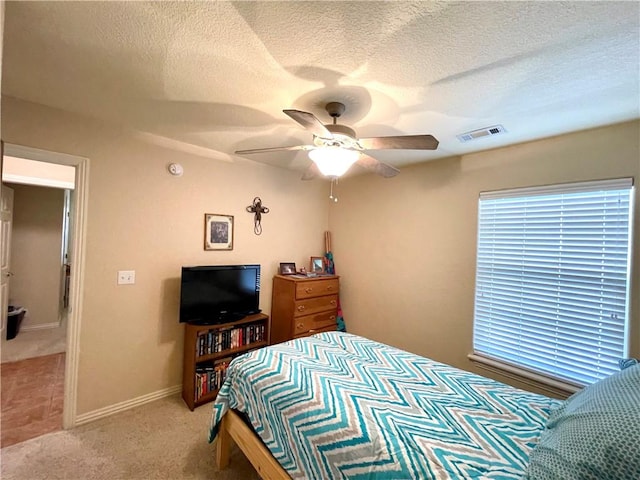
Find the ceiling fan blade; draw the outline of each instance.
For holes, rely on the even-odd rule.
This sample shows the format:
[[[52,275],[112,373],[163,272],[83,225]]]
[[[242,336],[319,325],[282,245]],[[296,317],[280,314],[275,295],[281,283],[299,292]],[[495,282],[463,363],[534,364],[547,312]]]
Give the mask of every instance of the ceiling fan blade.
[[[382,137],[360,138],[359,143],[364,150],[379,149],[404,149],[427,150],[433,150],[437,149],[439,142],[436,138],[431,135],[408,135],[404,136],[392,136]]]
[[[239,155],[259,153],[265,153],[279,151],[305,150],[308,150],[315,147],[308,145],[298,145],[296,146],[291,146],[275,147],[254,149],[242,150],[235,151],[234,153]]]
[[[306,129],[311,132],[316,136],[327,139],[332,139],[333,135],[312,113],[291,109],[287,109],[282,111]]]
[[[311,180],[318,177],[322,175],[317,166],[313,161],[311,164],[301,177],[301,180]]]
[[[393,177],[397,175],[400,171],[396,168],[390,165],[384,163],[374,158],[364,154],[360,154],[360,158],[355,162],[360,166],[372,172],[387,178]]]

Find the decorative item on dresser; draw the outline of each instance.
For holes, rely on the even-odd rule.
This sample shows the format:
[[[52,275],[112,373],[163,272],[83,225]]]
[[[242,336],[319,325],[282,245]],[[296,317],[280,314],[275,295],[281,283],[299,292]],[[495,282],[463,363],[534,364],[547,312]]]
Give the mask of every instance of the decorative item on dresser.
[[[316,273],[324,273],[325,271],[325,265],[324,261],[325,261],[324,257],[310,257],[310,271]]]
[[[271,344],[283,342],[294,338],[306,336],[325,331],[336,330],[337,311],[339,287],[339,276],[308,277],[299,275],[275,275],[273,281],[271,321]]]
[[[184,339],[183,383],[182,397],[191,410],[198,406],[214,400],[224,380],[227,368],[231,359],[236,356],[245,352],[266,346],[269,342],[269,317],[264,314],[257,314],[247,316],[240,320],[221,324],[205,325],[187,322]]]
[[[280,275],[291,275],[296,274],[296,267],[295,263],[292,263],[286,262],[284,263],[280,263],[279,271]]]

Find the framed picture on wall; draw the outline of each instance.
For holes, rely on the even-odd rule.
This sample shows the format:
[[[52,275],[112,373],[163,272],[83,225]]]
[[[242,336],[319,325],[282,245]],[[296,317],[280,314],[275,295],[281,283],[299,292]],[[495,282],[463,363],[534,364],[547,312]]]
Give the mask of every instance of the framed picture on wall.
[[[205,213],[205,227],[204,250],[233,250],[234,221],[234,217],[230,215],[213,214]]]

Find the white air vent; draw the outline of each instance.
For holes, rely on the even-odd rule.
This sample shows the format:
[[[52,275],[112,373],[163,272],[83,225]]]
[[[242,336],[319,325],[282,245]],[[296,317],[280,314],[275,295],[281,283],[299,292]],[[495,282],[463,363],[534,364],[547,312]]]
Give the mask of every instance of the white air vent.
[[[505,133],[507,132],[505,128],[501,125],[495,125],[493,126],[487,127],[457,135],[457,137],[462,143],[485,137],[487,137]]]

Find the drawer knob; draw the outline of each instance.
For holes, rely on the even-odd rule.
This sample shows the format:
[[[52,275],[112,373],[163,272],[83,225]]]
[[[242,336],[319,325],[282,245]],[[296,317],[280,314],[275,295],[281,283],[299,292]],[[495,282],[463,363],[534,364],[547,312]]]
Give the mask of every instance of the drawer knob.
[[[304,289],[306,293],[311,293],[313,290],[313,288],[311,287],[307,287]]]
[[[302,329],[304,326],[304,324],[302,323],[298,323],[297,326],[298,329]]]
[[[297,310],[301,312],[305,310],[305,306],[303,305],[301,305],[297,307]]]
[[[333,288],[330,284],[328,287],[327,285],[327,290],[331,291]]]
[[[331,305],[336,305],[336,300],[331,300]]]
[[[336,318],[336,316],[334,315],[332,315],[328,318],[331,320],[335,320]]]

